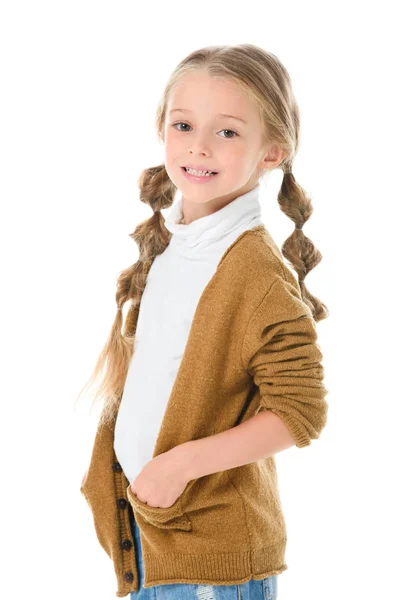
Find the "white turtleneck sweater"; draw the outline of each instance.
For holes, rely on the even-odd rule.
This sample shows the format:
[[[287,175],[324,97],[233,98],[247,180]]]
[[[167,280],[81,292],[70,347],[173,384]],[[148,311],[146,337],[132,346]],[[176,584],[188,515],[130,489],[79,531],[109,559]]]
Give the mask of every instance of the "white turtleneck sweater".
[[[119,462],[130,483],[134,481],[147,462],[153,458],[153,452],[164,414],[186,345],[192,321],[200,296],[215,272],[222,255],[241,233],[262,223],[259,199],[260,183],[249,192],[245,193],[214,213],[197,219],[188,224],[182,224],[182,196],[173,204],[165,221],[165,226],[172,234],[169,244],[163,253],[157,256],[151,265],[142,297],[137,324],[134,350],[129,367],[115,427],[114,449]]]

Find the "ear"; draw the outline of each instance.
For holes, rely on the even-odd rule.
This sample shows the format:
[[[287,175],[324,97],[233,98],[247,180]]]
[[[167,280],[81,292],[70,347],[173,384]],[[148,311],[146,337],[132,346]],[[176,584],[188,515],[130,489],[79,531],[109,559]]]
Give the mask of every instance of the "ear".
[[[277,144],[273,144],[267,148],[266,152],[264,148],[264,154],[259,162],[257,166],[269,170],[273,170],[285,159],[286,155],[283,151]]]

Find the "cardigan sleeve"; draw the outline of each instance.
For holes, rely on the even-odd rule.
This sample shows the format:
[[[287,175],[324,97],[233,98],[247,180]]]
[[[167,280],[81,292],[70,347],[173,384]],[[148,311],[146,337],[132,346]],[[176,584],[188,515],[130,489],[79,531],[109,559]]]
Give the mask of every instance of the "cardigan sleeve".
[[[324,368],[321,362],[323,357],[317,341],[316,323],[309,308],[302,300],[298,286],[293,277],[292,282],[278,275],[254,312],[247,326],[242,349],[242,357],[245,368],[252,376],[259,389],[259,405],[256,412],[260,410],[271,410],[283,420],[299,448],[310,445],[312,439],[316,439],[326,424],[328,407],[325,397],[328,392],[324,385]]]

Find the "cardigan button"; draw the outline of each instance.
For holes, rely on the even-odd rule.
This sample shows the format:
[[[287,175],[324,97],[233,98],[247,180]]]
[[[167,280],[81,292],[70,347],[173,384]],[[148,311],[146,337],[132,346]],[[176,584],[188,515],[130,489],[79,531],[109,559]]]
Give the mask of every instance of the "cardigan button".
[[[129,550],[131,549],[133,544],[132,544],[131,540],[127,539],[126,539],[122,541],[120,545],[123,550]]]
[[[114,462],[112,466],[113,471],[116,472],[121,472],[122,470],[122,468],[119,462]]]
[[[132,582],[134,578],[133,573],[130,571],[124,573],[124,580],[127,582]]]
[[[120,498],[117,500],[117,504],[118,508],[125,509],[127,505],[128,504],[126,499],[122,498]]]

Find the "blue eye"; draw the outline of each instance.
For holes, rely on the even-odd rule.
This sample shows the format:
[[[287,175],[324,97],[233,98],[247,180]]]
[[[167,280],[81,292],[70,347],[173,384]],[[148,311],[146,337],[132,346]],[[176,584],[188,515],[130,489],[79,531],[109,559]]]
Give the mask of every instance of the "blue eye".
[[[227,129],[226,129],[221,130],[221,131],[233,133],[235,137],[236,136],[237,138],[238,134],[235,131]],[[188,124],[183,122],[179,122],[171,126],[174,127],[175,127],[179,125],[188,125]],[[224,135],[225,139],[235,139],[232,137],[225,137]],[[186,131],[181,129],[180,129],[177,131]]]

